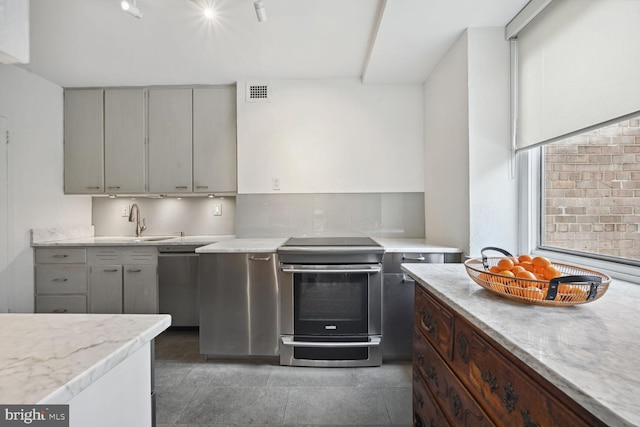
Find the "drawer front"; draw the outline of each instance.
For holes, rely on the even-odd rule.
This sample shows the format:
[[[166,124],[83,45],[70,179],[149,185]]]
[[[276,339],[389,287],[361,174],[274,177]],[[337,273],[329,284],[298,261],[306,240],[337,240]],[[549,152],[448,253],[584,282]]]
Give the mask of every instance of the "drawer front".
[[[584,421],[555,398],[503,356],[490,344],[480,336],[464,321],[456,318],[456,340],[452,368],[466,385],[471,392],[499,424],[513,426],[586,426],[591,424]]]
[[[427,388],[421,376],[418,371],[414,366],[413,373],[413,422],[415,427],[449,427],[450,425],[447,420],[442,411]]]
[[[414,320],[414,324],[441,353],[444,356],[450,359],[453,351],[453,333],[454,317],[450,312],[438,303],[419,286],[416,285]]]
[[[445,262],[445,255],[442,253],[432,253],[410,252],[403,253],[397,252],[386,252],[383,258],[383,269],[385,273],[402,273],[400,266],[403,263],[441,263]]]
[[[85,265],[48,265],[38,264],[35,269],[36,289],[36,294],[75,294],[87,292],[87,273]]]
[[[85,295],[67,295],[63,296],[53,295],[38,295],[36,298],[36,313],[87,313],[87,299]]]
[[[443,412],[453,426],[494,426],[493,422],[455,376],[440,356],[419,331],[414,330],[414,365],[424,380],[428,388],[432,393]]]
[[[35,262],[39,264],[41,263],[52,264],[81,264],[86,263],[87,258],[86,253],[86,249],[82,248],[48,248],[44,249],[35,249]]]
[[[106,265],[129,264],[157,264],[157,256],[158,252],[156,247],[146,246],[138,247],[99,247],[89,248],[88,257],[88,262],[93,265]]]

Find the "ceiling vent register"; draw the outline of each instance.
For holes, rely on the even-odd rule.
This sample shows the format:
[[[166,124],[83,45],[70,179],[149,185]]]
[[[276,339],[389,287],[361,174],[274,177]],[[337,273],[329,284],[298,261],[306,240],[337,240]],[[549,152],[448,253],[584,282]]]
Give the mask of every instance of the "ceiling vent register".
[[[260,84],[251,83],[246,85],[246,102],[269,102],[270,90],[269,85],[264,83]]]

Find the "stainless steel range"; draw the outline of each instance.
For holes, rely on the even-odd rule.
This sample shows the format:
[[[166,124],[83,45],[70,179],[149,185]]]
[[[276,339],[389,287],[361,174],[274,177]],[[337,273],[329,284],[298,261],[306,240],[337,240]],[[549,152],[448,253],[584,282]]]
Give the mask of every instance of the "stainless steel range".
[[[300,366],[379,366],[382,362],[382,262],[384,248],[368,237],[301,237],[288,239],[278,250],[279,262],[281,340],[280,351],[280,364]]]

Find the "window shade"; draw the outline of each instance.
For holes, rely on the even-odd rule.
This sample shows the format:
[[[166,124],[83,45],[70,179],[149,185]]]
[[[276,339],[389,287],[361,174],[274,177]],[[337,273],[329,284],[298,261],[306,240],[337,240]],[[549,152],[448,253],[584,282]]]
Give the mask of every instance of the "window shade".
[[[640,0],[555,0],[518,34],[518,103],[519,115],[517,149],[523,149],[554,140],[640,111]]]

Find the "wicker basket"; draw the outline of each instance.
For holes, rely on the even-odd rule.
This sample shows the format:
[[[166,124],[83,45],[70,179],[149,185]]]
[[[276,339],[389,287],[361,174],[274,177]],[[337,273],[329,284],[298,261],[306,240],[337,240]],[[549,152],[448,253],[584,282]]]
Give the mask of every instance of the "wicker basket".
[[[509,257],[513,256],[500,248],[489,247],[482,249],[482,259],[470,259],[465,262],[466,271],[473,280],[484,288],[503,297],[517,301],[539,305],[568,306],[591,302],[601,297],[608,289],[611,279],[608,275],[596,271],[561,263],[552,263],[553,266],[561,272],[562,276],[549,281],[508,277],[489,272],[490,268],[498,263],[504,257],[485,257],[484,252],[488,250],[496,250]]]

